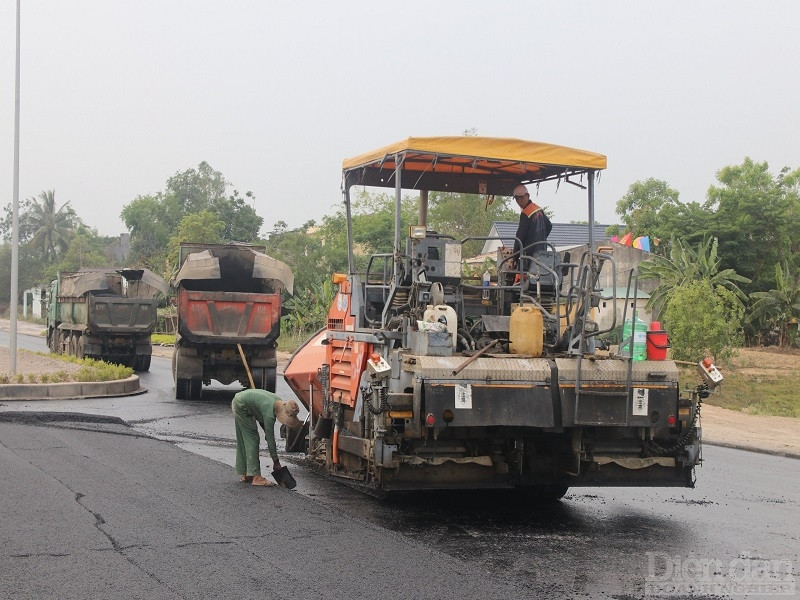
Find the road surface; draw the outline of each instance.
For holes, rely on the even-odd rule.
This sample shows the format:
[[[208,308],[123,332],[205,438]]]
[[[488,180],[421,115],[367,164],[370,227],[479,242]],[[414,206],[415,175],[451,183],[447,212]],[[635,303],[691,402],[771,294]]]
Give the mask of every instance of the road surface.
[[[750,590],[750,597],[762,597],[762,592],[795,590],[794,577],[800,557],[800,460],[706,445],[695,489],[625,489],[573,488],[559,505],[537,510],[504,493],[457,493],[415,494],[381,502],[305,470],[298,455],[285,456],[282,461],[291,462],[298,485],[295,495],[304,497],[316,509],[335,516],[331,522],[345,529],[356,523],[396,534],[430,552],[440,553],[482,572],[504,594],[503,584],[529,592],[528,598],[546,590],[551,597],[641,597],[653,592],[686,592],[682,597],[736,597],[736,593]],[[120,417],[137,432],[175,443],[178,447],[231,466],[234,458],[233,433],[229,404],[236,386],[207,388],[201,401],[174,401],[169,360],[153,358],[151,372],[141,375],[147,394],[117,399],[17,402],[0,405],[0,411],[61,411]],[[399,582],[437,576],[436,572],[392,562]],[[365,555],[362,563],[347,568],[366,569],[385,558]],[[284,382],[279,380],[279,394],[291,396]],[[235,475],[230,468],[229,485],[235,487]],[[203,473],[197,473],[196,485],[203,486]],[[294,545],[311,543],[303,539],[286,542]],[[224,485],[210,476],[208,485]]]

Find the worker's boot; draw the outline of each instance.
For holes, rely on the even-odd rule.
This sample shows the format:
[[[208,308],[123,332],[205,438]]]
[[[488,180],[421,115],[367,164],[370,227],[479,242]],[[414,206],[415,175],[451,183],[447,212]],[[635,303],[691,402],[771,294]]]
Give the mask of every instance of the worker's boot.
[[[252,477],[252,485],[257,486],[263,486],[265,487],[277,485],[273,482],[268,480],[261,475],[257,475]]]
[[[253,476],[242,475],[241,477],[241,481],[245,483],[249,483],[253,481]]]

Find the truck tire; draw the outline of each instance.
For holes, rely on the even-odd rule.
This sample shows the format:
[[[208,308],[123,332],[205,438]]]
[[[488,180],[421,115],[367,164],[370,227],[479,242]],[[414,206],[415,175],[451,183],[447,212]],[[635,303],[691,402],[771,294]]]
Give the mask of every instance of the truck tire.
[[[269,391],[275,394],[276,386],[276,368],[264,368],[256,369],[252,372],[255,388]]]
[[[151,362],[151,355],[147,354],[140,354],[135,356],[134,363],[133,367],[135,371],[140,372],[146,372],[149,370]]]
[[[188,400],[190,393],[190,379],[180,378],[176,380],[175,387],[175,398],[178,400]]]
[[[202,379],[199,377],[192,377],[189,381],[189,393],[190,399],[195,400],[200,400],[202,393]]]

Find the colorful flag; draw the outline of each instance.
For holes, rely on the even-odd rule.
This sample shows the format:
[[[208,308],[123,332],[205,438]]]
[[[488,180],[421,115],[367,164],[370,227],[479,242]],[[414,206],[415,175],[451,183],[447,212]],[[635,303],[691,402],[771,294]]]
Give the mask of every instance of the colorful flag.
[[[619,243],[624,245],[631,246],[632,244],[632,232],[629,232],[619,240]]]
[[[633,240],[633,247],[639,249],[649,252],[650,250],[650,243],[649,236],[639,236]]]
[[[619,242],[619,236],[615,235],[610,238],[610,242],[614,242],[615,243]]]

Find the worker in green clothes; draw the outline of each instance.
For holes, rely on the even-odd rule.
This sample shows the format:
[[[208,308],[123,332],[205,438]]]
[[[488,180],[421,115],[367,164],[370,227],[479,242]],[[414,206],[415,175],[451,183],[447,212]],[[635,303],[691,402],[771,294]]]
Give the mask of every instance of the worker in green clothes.
[[[273,461],[273,467],[276,471],[281,468],[277,452],[274,429],[276,419],[291,429],[296,429],[302,425],[297,416],[299,408],[295,400],[283,401],[274,393],[260,389],[248,389],[235,394],[231,407],[235,419],[236,441],[236,471],[241,477],[241,481],[251,483],[256,486],[272,486],[276,484],[262,477],[259,456],[259,436],[257,423],[262,426],[270,455]]]

